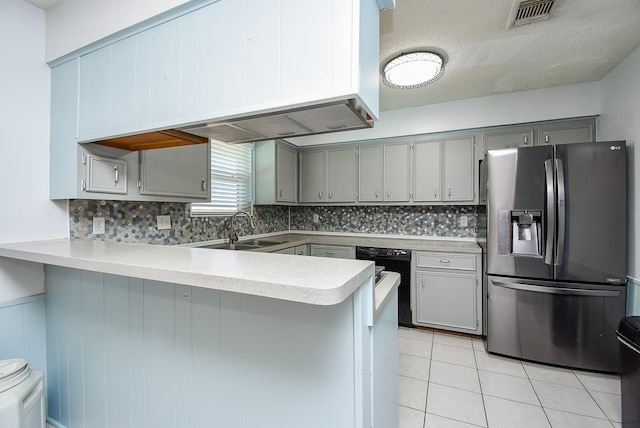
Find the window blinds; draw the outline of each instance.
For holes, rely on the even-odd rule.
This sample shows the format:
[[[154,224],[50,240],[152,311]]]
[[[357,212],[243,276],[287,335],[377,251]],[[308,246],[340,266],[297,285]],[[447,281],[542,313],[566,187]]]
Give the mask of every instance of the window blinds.
[[[191,203],[191,213],[196,216],[217,215],[227,215],[232,214],[239,210],[245,210],[250,208],[253,196],[252,181],[253,147],[253,143],[241,144],[229,144],[211,139],[211,203]]]

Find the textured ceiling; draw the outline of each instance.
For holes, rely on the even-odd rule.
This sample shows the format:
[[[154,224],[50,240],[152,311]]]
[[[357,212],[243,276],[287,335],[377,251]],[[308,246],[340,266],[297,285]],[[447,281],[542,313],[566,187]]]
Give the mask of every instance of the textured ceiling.
[[[402,52],[422,47],[432,48],[445,55],[445,75],[433,84],[419,89],[407,90],[392,89],[380,84],[380,102],[382,111],[481,96],[599,80],[603,77],[640,45],[640,0],[556,0],[548,20],[506,29],[515,0],[397,0],[396,8],[381,12],[380,29],[380,62],[384,61]]]
[[[399,90],[380,85],[380,110],[389,110],[481,96],[600,80],[640,45],[640,0],[556,0],[548,20],[507,29],[507,23],[514,6],[520,0],[397,0],[396,8],[381,12],[380,25],[380,62],[393,57],[402,52],[419,48],[432,48],[443,54],[446,59],[444,76],[432,85],[414,90]],[[27,0],[38,6],[46,9],[65,0]]]

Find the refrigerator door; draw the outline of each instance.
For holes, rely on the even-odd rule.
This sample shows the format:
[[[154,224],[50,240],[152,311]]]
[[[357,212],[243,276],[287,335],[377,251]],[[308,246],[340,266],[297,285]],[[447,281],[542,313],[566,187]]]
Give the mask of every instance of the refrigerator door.
[[[619,357],[616,339],[616,326],[625,313],[626,301],[625,286],[561,283],[549,281],[531,281],[512,278],[488,276],[488,318],[487,351],[539,362],[589,370],[615,372],[619,371]]]
[[[557,180],[557,244],[555,260],[555,279],[561,281],[573,281],[608,284],[624,284],[626,280],[627,256],[626,147],[624,142],[600,142],[557,146],[555,163]]]
[[[549,146],[517,148],[489,151],[487,157],[488,196],[487,201],[487,270],[489,274],[545,279],[553,279],[553,223],[555,203],[546,204],[548,200],[553,201],[555,197],[553,166],[553,147]]]

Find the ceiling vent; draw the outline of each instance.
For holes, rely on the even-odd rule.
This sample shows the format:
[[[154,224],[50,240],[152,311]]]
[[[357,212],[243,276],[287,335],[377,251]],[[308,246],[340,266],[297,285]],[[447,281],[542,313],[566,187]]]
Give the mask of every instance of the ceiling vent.
[[[529,24],[538,21],[548,19],[552,7],[556,0],[525,0],[520,2],[516,2],[507,27]]]

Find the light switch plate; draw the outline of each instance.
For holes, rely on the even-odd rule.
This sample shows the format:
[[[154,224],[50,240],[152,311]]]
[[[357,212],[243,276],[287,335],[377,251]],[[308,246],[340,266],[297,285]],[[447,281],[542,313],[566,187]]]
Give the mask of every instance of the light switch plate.
[[[104,234],[105,232],[105,218],[103,217],[94,217],[93,220],[93,234]]]
[[[461,227],[465,227],[468,226],[468,219],[466,215],[462,215],[460,218],[460,225]]]
[[[313,221],[314,223],[318,223],[319,221],[319,215],[317,214],[313,214]]]
[[[171,220],[169,215],[161,215],[157,216],[157,228],[160,230],[164,230],[171,229]]]

